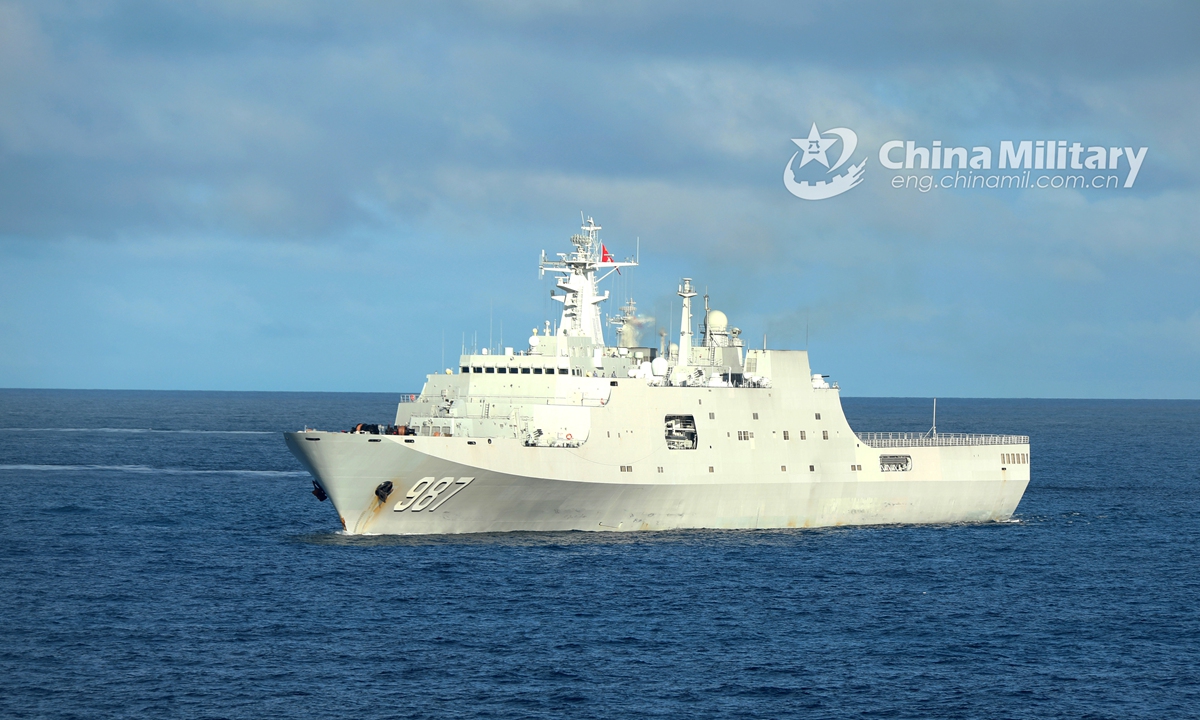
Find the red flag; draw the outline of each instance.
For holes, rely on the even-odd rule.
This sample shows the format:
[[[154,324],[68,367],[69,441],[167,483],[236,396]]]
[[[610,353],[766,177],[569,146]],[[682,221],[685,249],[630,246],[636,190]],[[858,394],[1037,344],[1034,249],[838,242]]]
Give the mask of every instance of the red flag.
[[[602,262],[615,262],[615,260],[604,244],[602,242]],[[618,274],[621,274],[618,266],[617,270]]]

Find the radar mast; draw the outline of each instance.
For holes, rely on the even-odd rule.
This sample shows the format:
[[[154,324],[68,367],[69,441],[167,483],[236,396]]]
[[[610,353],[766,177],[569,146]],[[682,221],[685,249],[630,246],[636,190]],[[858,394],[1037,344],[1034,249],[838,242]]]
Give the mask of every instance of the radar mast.
[[[601,296],[597,284],[619,268],[637,266],[637,261],[615,261],[598,236],[601,226],[595,224],[594,219],[588,216],[581,226],[582,233],[570,237],[576,249],[570,253],[557,253],[559,260],[548,260],[543,250],[539,268],[541,276],[549,271],[557,274],[555,287],[564,294],[552,294],[553,299],[564,304],[557,333],[569,337],[588,337],[593,345],[604,346],[602,318],[598,305],[610,297],[607,291]],[[597,272],[606,270],[599,278]]]

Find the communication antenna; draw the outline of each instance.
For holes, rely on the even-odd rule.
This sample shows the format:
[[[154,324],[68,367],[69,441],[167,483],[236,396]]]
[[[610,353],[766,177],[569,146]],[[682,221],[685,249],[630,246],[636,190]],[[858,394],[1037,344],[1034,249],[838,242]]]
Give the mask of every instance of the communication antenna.
[[[936,438],[937,434],[936,423],[936,405],[937,401],[936,396],[933,400],[933,424],[931,429],[929,433],[932,437]]]

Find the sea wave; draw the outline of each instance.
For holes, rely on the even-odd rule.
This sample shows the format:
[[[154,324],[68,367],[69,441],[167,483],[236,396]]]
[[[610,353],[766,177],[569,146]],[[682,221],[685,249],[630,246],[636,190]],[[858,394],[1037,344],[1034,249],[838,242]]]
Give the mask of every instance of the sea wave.
[[[304,471],[287,471],[240,469],[208,469],[164,468],[139,465],[57,465],[35,464],[10,464],[0,466],[0,471],[31,471],[44,472],[71,471],[101,471],[122,472],[142,474],[183,475],[243,475],[269,477],[299,477],[309,475]]]
[[[8,428],[0,428],[0,432],[84,432],[107,433],[155,433],[178,434],[209,434],[232,435],[269,435],[280,434],[275,431],[225,430],[177,429],[127,428],[87,428],[53,427],[27,428],[12,427]]]

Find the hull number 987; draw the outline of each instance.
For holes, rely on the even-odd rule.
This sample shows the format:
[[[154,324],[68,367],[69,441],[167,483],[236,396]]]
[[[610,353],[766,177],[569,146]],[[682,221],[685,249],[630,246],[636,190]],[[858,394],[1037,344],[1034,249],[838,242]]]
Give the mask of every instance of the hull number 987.
[[[439,479],[432,477],[426,477],[417,481],[406,494],[405,498],[398,502],[394,508],[394,512],[402,512],[408,510],[415,512],[435,510],[468,485],[473,481],[474,477],[464,477],[460,478],[446,477]]]

